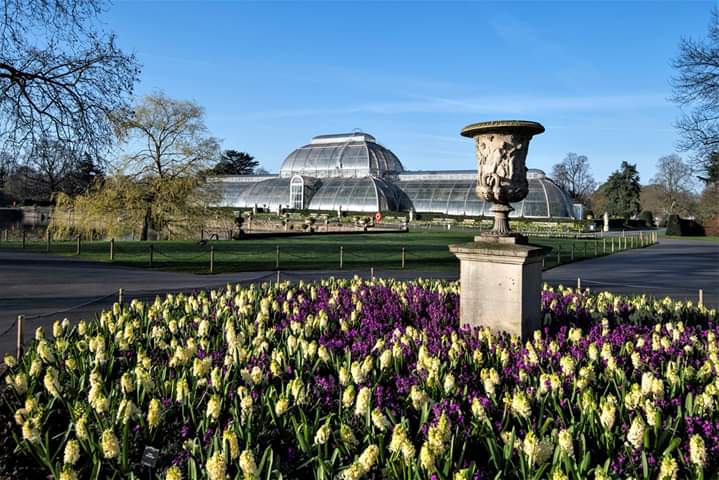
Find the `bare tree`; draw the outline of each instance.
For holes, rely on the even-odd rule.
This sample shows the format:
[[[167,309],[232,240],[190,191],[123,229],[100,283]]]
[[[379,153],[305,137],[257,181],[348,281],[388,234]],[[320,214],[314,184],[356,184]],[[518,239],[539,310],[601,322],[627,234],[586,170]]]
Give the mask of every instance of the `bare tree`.
[[[134,179],[134,188],[138,193],[127,199],[128,204],[116,206],[120,208],[128,208],[133,201],[132,209],[144,212],[141,238],[146,241],[150,230],[169,232],[180,217],[187,221],[194,217],[202,216],[212,194],[202,187],[200,174],[219,153],[219,142],[210,136],[204,122],[204,110],[194,102],[171,99],[160,92],[146,97],[131,110],[115,117],[116,130],[119,138],[127,142],[128,149],[138,147],[136,153],[123,157],[122,171]],[[107,188],[111,187],[113,183],[108,183]]]
[[[204,122],[204,109],[194,102],[171,99],[163,93],[156,93],[145,97],[132,111],[126,111],[115,117],[116,130],[120,139],[141,146],[137,152],[123,158],[125,170],[140,177],[147,176],[164,178],[198,174],[218,155],[219,143],[215,138],[210,136]]]
[[[687,202],[691,197],[690,193],[694,187],[693,173],[691,167],[683,161],[681,157],[675,154],[661,157],[657,162],[657,172],[650,182],[660,188],[663,213],[668,214],[679,213],[678,210],[685,210],[687,206]]]
[[[589,160],[586,156],[569,152],[562,162],[553,166],[552,173],[552,178],[577,201],[586,202],[597,187],[596,182],[590,172]]]
[[[97,27],[96,18],[105,5],[105,0],[1,0],[0,5],[0,139],[6,147],[17,151],[44,138],[49,138],[84,149],[102,150],[113,142],[112,127],[108,114],[127,106],[127,100],[138,78],[139,69],[134,56],[124,53],[116,46],[114,36],[103,33]]]
[[[32,145],[32,149],[28,152],[27,156],[26,165],[32,168],[36,173],[35,184],[37,189],[49,200],[53,194],[62,191],[62,184],[66,177],[72,170],[76,162],[76,157],[75,152],[71,150],[69,145],[53,139],[43,138]]]
[[[674,60],[673,65],[679,74],[673,79],[674,94],[673,101],[688,109],[676,123],[681,135],[681,139],[678,146],[681,150],[694,152],[693,162],[696,170],[704,173],[699,178],[708,183],[719,182],[719,11],[715,8],[712,12],[707,41],[697,41],[687,38],[681,39],[679,56]]]

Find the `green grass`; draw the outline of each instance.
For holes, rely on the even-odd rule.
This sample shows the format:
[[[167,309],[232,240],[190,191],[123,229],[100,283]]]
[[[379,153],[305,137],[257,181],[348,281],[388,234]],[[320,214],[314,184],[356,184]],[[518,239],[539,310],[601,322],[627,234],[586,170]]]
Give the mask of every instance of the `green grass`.
[[[669,239],[688,240],[693,240],[709,242],[714,243],[719,243],[719,236],[671,236],[664,234],[660,234],[660,238],[661,237]]]
[[[113,264],[136,267],[149,268],[151,244],[154,248],[152,269],[201,273],[209,273],[210,247],[214,247],[214,273],[276,270],[277,247],[279,247],[279,269],[284,270],[335,270],[339,268],[340,246],[343,246],[343,269],[401,269],[401,250],[405,248],[405,269],[432,271],[458,271],[458,260],[448,249],[448,245],[473,241],[474,233],[436,232],[414,233],[362,234],[296,237],[283,237],[235,241],[214,241],[202,246],[197,241],[159,241],[153,242],[115,241]],[[593,257],[603,254],[603,240],[535,238],[530,237],[530,242],[553,249],[545,259],[545,269],[557,266],[557,259],[563,264],[572,262],[572,246],[575,261]],[[94,261],[109,262],[109,241],[82,241],[80,258]],[[76,241],[52,241],[50,254],[72,256],[76,255]],[[46,241],[26,241],[26,251],[46,252]],[[0,242],[0,249],[21,250],[21,241]],[[611,239],[607,239],[606,248],[609,255]]]

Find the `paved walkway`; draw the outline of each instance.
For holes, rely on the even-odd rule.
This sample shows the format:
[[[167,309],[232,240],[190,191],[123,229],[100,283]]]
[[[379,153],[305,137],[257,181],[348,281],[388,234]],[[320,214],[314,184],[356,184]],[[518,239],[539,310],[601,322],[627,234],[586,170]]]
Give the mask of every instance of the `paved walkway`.
[[[704,290],[704,297],[706,305],[719,306],[719,244],[706,241],[692,240],[661,239],[659,244],[648,248],[623,251],[612,255],[564,265],[545,272],[544,279],[549,283],[575,286],[579,277],[582,282],[582,287],[619,293],[645,293],[658,297],[668,296],[679,299],[697,300],[699,288]]]
[[[49,328],[55,319],[67,317],[73,320],[93,317],[94,313],[109,306],[116,300],[118,289],[124,288],[126,299],[139,298],[149,300],[168,291],[190,291],[197,289],[222,287],[228,283],[249,283],[276,279],[276,272],[247,272],[230,274],[206,275],[153,271],[85,261],[73,258],[21,252],[0,251],[0,352],[12,351],[15,344],[14,321],[20,313],[26,316],[26,338],[39,325]],[[719,244],[700,241],[662,240],[660,244],[647,249],[631,250],[609,256],[562,266],[545,272],[544,279],[553,284],[575,285],[578,277],[582,277],[582,285],[597,290],[608,290],[620,293],[646,292],[656,296],[669,296],[696,300],[698,289],[704,288],[706,304],[719,305]],[[345,277],[357,274],[368,278],[369,271],[295,271],[281,274],[283,280],[313,280],[332,275]],[[376,270],[375,275],[406,279],[418,277],[456,279],[454,274],[419,271]]]

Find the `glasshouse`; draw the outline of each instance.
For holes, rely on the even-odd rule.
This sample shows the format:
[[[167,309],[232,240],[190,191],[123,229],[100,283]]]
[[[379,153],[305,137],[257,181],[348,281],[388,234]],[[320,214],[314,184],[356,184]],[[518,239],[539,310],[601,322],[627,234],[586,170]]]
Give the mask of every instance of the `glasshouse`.
[[[369,212],[417,212],[464,216],[491,216],[491,205],[478,198],[475,192],[477,170],[429,171],[407,171],[394,153],[377,142],[373,136],[365,133],[351,133],[315,136],[310,143],[295,150],[287,156],[277,175],[221,176],[212,178],[210,182],[222,188],[221,206],[240,208],[254,208],[275,211],[286,209],[321,211]],[[528,169],[529,194],[523,201],[513,204],[512,217],[543,218],[574,218],[579,216],[581,205],[573,205],[570,197],[540,169]]]

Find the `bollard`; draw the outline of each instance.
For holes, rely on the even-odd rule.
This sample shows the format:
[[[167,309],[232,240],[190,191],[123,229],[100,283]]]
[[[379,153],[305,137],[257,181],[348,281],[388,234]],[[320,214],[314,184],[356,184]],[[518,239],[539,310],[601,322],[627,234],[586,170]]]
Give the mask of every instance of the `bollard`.
[[[544,271],[545,267],[545,256],[542,256],[542,268]]]
[[[151,244],[149,246],[149,268],[152,268],[153,264],[154,254],[154,246],[155,245]]]
[[[630,248],[634,249],[634,236],[632,236],[630,242]]]
[[[110,261],[113,261],[114,259],[114,238],[111,238],[109,246],[109,249]]]
[[[46,228],[46,252],[49,252],[51,247],[51,235],[49,227],[47,230]]]
[[[402,248],[401,251],[401,268],[404,269],[405,267],[405,248]]]
[[[280,270],[277,270],[276,275],[276,284],[279,284],[280,282]]]
[[[119,288],[118,293],[118,304],[122,305],[123,301],[123,288]]]
[[[604,237],[602,238],[603,242],[603,254],[606,254],[606,238]]]
[[[210,273],[213,274],[214,272],[214,246],[211,246],[210,251]]]
[[[24,334],[24,315],[18,315],[17,320],[17,337],[16,354],[16,358],[19,363],[23,354]]]
[[[276,247],[276,258],[275,267],[278,271],[279,270],[280,258],[280,248],[278,244]]]
[[[614,244],[614,237],[612,237],[611,240],[611,253],[614,253],[615,249]]]
[[[76,254],[78,257],[81,253],[81,237],[78,233],[76,241]]]
[[[340,246],[339,263],[339,268],[340,270],[343,269],[343,246]]]
[[[698,305],[699,307],[703,307],[704,305],[704,294],[703,289],[701,289],[699,290],[698,301]]]
[[[375,268],[371,267],[371,272],[370,270],[371,276],[371,280],[374,281],[375,277],[374,273],[374,269]]]
[[[577,291],[580,291],[582,287],[581,286],[581,279],[579,276],[577,279]]]
[[[22,243],[22,249],[25,249],[26,247],[26,233],[24,229],[22,231],[21,241]]]

